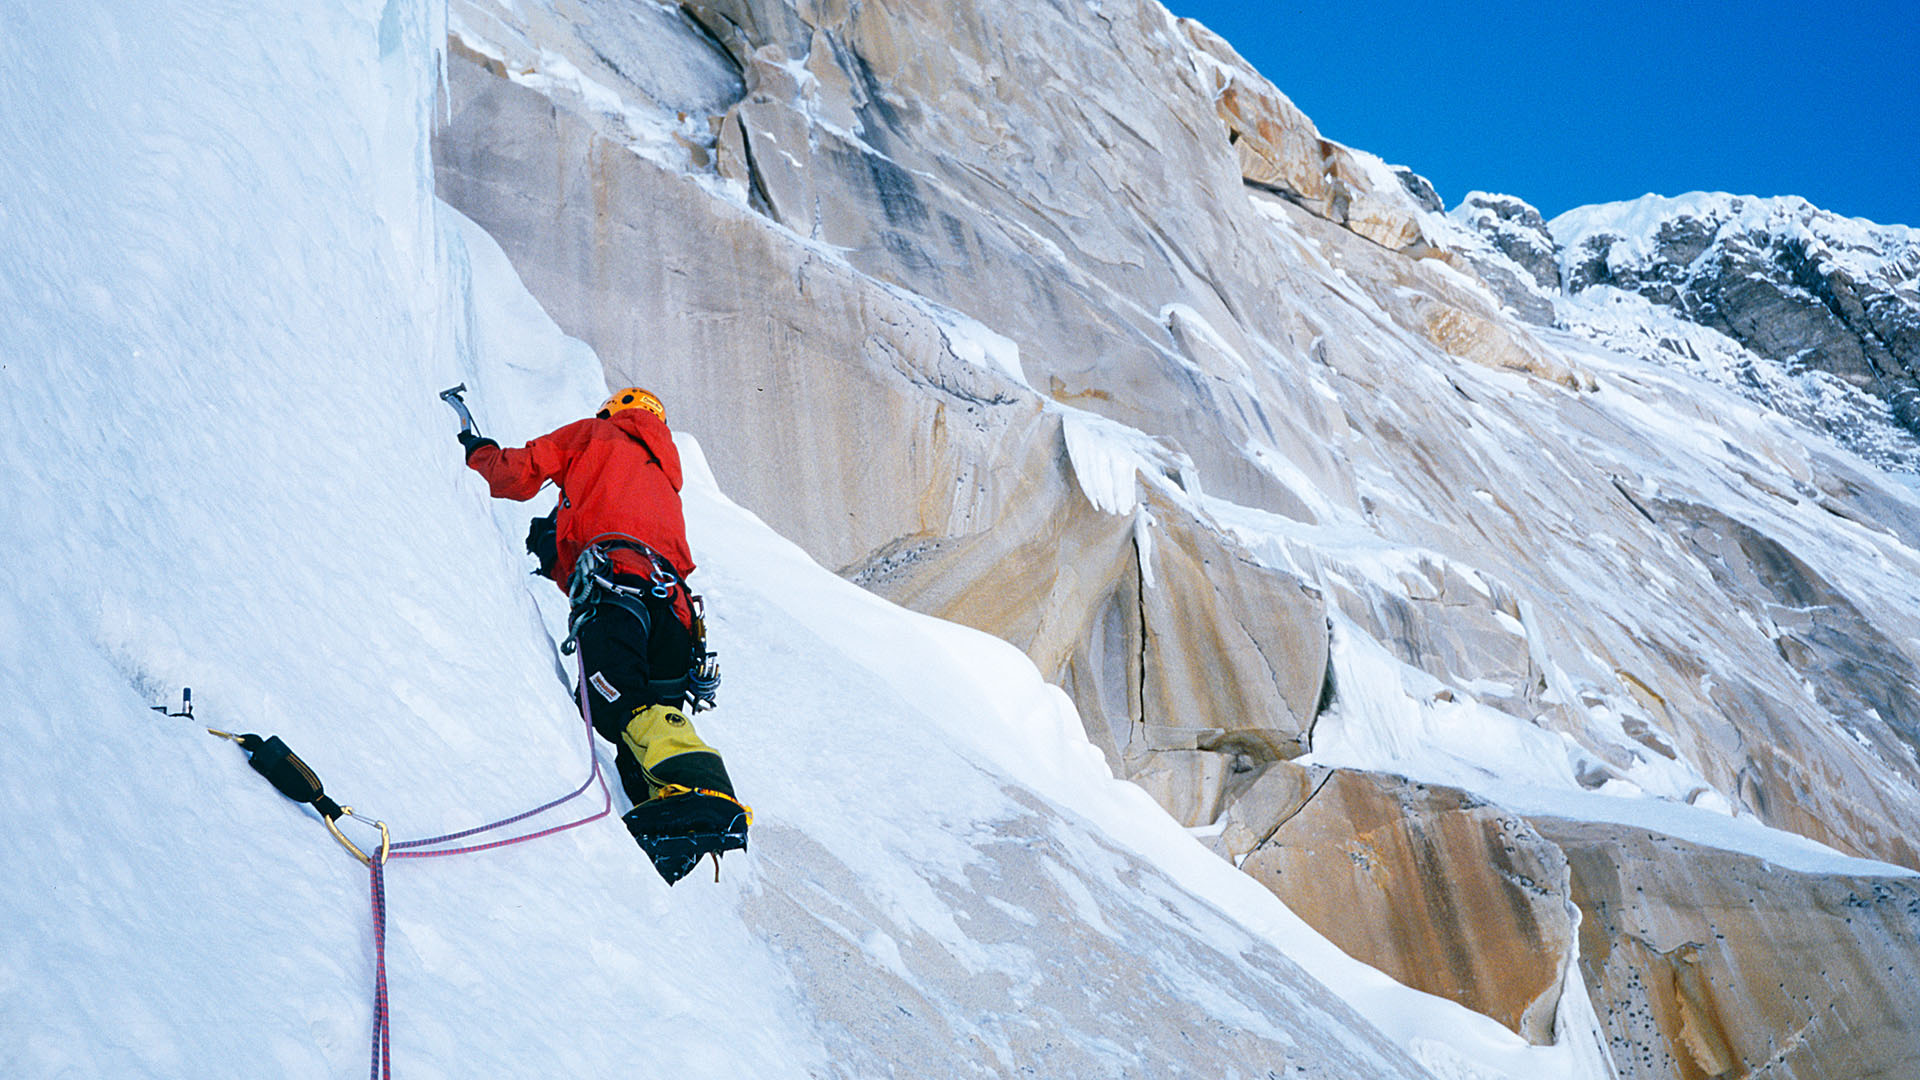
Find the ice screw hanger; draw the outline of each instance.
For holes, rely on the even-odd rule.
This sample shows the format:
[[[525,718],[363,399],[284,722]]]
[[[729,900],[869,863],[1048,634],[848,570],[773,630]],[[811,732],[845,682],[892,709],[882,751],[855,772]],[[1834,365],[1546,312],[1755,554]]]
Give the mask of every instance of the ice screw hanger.
[[[193,718],[192,694],[190,686],[182,689],[182,708],[178,711],[169,711],[169,707],[165,704],[150,706],[151,710],[160,713],[169,718]]]

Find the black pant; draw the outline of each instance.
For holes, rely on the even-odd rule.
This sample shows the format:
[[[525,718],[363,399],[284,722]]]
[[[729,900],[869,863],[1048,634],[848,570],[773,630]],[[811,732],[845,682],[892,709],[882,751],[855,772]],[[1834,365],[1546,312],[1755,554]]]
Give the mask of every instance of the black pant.
[[[616,769],[629,798],[635,805],[648,799],[653,786],[621,734],[635,714],[657,703],[684,709],[692,660],[690,634],[674,612],[672,599],[654,596],[647,579],[620,574],[611,580],[640,590],[641,613],[611,601],[594,604],[590,615],[576,626],[577,641],[587,684],[584,691],[594,731],[616,745]],[[657,766],[654,781],[733,792],[718,754],[688,752]]]
[[[691,666],[689,633],[672,610],[672,599],[653,596],[647,579],[621,575],[612,580],[639,590],[645,618],[623,605],[607,602],[592,605],[591,614],[577,626],[577,641],[587,684],[585,694],[593,729],[616,746],[616,766],[624,788],[635,803],[647,798],[648,787],[638,763],[620,735],[635,712],[654,704],[685,705],[684,680]]]

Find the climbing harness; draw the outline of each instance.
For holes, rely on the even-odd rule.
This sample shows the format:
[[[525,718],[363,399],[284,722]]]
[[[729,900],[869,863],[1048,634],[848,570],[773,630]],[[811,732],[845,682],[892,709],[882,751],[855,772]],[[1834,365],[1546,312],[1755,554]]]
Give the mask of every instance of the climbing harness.
[[[613,802],[594,748],[583,677],[579,702],[590,764],[587,778],[571,792],[524,812],[472,828],[421,839],[394,841],[385,821],[369,821],[328,797],[317,774],[277,736],[232,733],[208,727],[208,733],[235,742],[248,754],[249,764],[287,798],[315,808],[336,840],[368,868],[375,967],[370,1080],[391,1080],[391,1016],[386,969],[386,900],[384,868],[389,859],[419,859],[443,857],[507,847],[563,832],[608,816]],[[604,804],[596,811],[569,822],[486,842],[462,843],[525,821],[559,807],[584,793],[598,782]],[[345,836],[336,823],[342,818],[352,818],[378,830],[380,842],[364,850]],[[172,715],[191,715],[190,704],[185,712]]]
[[[643,600],[646,594],[660,600],[671,600],[676,590],[686,597],[691,615],[689,668],[682,687],[680,679],[659,680],[657,700],[681,695],[689,701],[692,714],[715,706],[720,679],[717,655],[707,649],[703,598],[693,592],[671,562],[640,541],[622,534],[605,534],[590,542],[576,559],[569,578],[568,592],[571,611],[568,636],[561,644],[561,653],[571,655],[577,650],[579,629],[594,616],[599,605],[610,603],[634,615],[643,627],[650,626],[652,617]],[[649,566],[648,587],[642,588],[612,580],[612,554],[617,551],[629,551],[645,559]]]

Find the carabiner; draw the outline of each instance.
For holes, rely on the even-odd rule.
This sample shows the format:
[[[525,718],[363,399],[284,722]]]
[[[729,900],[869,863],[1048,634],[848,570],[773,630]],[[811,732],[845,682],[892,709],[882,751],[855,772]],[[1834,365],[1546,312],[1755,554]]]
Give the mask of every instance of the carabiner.
[[[339,842],[364,865],[372,866],[372,858],[346,837],[338,827],[334,819],[323,818],[329,830]],[[391,844],[389,828],[385,822],[376,820],[368,823],[369,828],[377,827],[380,833],[379,861],[383,864],[388,860]],[[358,818],[351,807],[342,807],[342,816]]]

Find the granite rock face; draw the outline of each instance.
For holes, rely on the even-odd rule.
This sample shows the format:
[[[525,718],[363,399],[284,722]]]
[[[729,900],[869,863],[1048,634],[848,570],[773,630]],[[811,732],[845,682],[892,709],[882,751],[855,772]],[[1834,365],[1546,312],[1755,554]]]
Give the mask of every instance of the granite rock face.
[[[664,124],[686,147],[678,163],[627,114],[596,113],[592,93],[531,76],[539,50],[496,59],[461,44],[451,65],[457,114],[440,140],[441,184],[450,201],[488,225],[560,322],[599,348],[615,381],[647,381],[689,408],[675,417],[696,431],[727,417],[729,434],[709,451],[733,491],[826,562],[891,597],[992,630],[1022,645],[1070,688],[1117,766],[1131,775],[1161,751],[1224,761],[1301,753],[1325,658],[1324,614],[1293,575],[1257,564],[1185,507],[1159,507],[1157,520],[1177,539],[1154,556],[1177,581],[1212,566],[1241,568],[1200,615],[1197,591],[1146,590],[1116,542],[1133,524],[1077,507],[1056,418],[1009,440],[998,416],[1027,425],[1050,399],[1169,436],[1162,457],[1206,478],[1207,490],[1307,518],[1306,506],[1244,447],[1272,445],[1272,456],[1313,461],[1325,454],[1311,424],[1276,424],[1260,401],[1284,395],[1287,366],[1240,336],[1213,288],[1192,289],[1195,271],[1233,278],[1244,241],[1208,222],[1193,254],[1163,243],[1134,186],[1171,176],[1044,193],[1061,181],[1011,162],[1005,187],[984,187],[976,165],[908,123],[985,138],[960,123],[1053,103],[946,100],[970,79],[914,67],[916,49],[874,13],[849,12],[806,32],[770,9],[691,6],[668,52],[693,54],[716,102],[733,82],[705,70],[717,40],[738,63],[743,96],[710,121],[711,145],[699,145],[683,113]],[[1356,155],[1320,140],[1304,117],[1201,27],[1156,21],[1144,8],[1146,51],[1189,65],[1194,115],[1147,117],[1172,133],[1160,153],[1225,166],[1234,136],[1228,100],[1275,134],[1290,130],[1345,173],[1342,225],[1403,243],[1413,207],[1396,182],[1377,191]],[[1493,305],[1415,261],[1375,259],[1398,281],[1378,286],[1397,325],[1476,361],[1578,382],[1565,366],[1501,325]],[[895,402],[863,415],[859,434],[807,422],[805,400]],[[1011,134],[1057,141],[1067,130],[1121,153],[1102,124],[1033,124],[1030,118]],[[990,35],[970,45],[978,65],[1049,63]],[[1143,323],[1136,305],[1111,302],[1122,290],[1183,297]],[[603,43],[587,42],[570,62],[618,86]],[[736,181],[755,217],[730,205],[700,209],[714,182]],[[479,6],[466,15],[475,37],[517,38]],[[985,342],[1014,357],[1010,366],[971,367],[961,358]],[[1330,189],[1301,179],[1295,198],[1331,214]],[[655,369],[658,355],[725,357],[727,362]],[[1241,200],[1245,176],[1217,169],[1213,181]],[[1107,554],[1054,570],[1081,548]],[[1141,265],[1105,252],[1158,251]],[[995,312],[990,331],[962,311]],[[1188,36],[1222,50],[1222,59],[1197,51]],[[625,90],[666,109],[645,85]]]
[[[1424,242],[1416,215],[1417,197],[1390,169],[1320,135],[1311,120],[1218,36],[1192,20],[1181,20],[1181,28],[1200,51],[1213,78],[1216,105],[1247,183],[1275,192],[1315,214],[1386,247],[1399,250]]]
[[[1534,827],[1566,853],[1573,899],[1580,909],[1580,963],[1606,1030],[1617,1073],[1623,1080],[1765,1077],[1783,1079],[1912,1076],[1920,1040],[1920,1011],[1914,1010],[1911,973],[1920,969],[1920,888],[1912,878],[1845,877],[1788,872],[1753,859],[1622,826],[1535,818]]]
[[[1920,1030],[1899,974],[1920,964],[1920,884],[1913,879],[1789,872],[1757,858],[1621,825],[1515,815],[1458,790],[1383,776],[1281,764],[1263,770],[1233,805],[1211,844],[1343,948],[1406,983],[1495,1017],[1536,1044],[1553,1041],[1561,982],[1575,958],[1600,1017],[1618,1077],[1661,1078],[1900,1076],[1914,1061]]]
[[[1215,846],[1343,949],[1409,985],[1442,996],[1495,1018],[1536,1045],[1553,1043],[1562,985],[1574,954],[1576,924],[1564,855],[1521,818],[1461,791],[1370,774],[1306,769],[1282,762],[1263,773],[1235,805]]]
[[[558,319],[600,348],[615,382],[644,382],[674,403],[675,424],[726,435],[708,440],[708,455],[731,492],[854,580],[919,609],[992,630],[1021,646],[1070,690],[1116,768],[1128,773],[1164,768],[1163,751],[1218,771],[1249,755],[1258,762],[1300,753],[1326,665],[1325,616],[1315,591],[1287,573],[1259,565],[1177,499],[1154,498],[1144,507],[1175,541],[1149,550],[1149,574],[1181,588],[1141,589],[1135,514],[1100,512],[1084,496],[1067,446],[1064,413],[1047,411],[1020,371],[982,360],[982,351],[1016,346],[966,316],[858,272],[748,209],[713,200],[700,181],[619,147],[592,117],[553,108],[548,97],[495,74],[470,51],[449,63],[458,111],[439,145],[443,193],[487,225]],[[1230,364],[1206,324],[1176,310],[1164,332],[1170,344]],[[1151,468],[1174,493],[1192,459],[1156,444]],[[1184,782],[1168,799],[1215,806],[1218,785]],[[820,418],[841,402],[862,402],[856,431]],[[660,355],[714,358],[705,364],[657,365]],[[1211,566],[1229,575],[1208,585]],[[716,168],[725,167],[725,127]]]
[[[1216,36],[1149,3],[1023,5],[736,0],[629,11],[625,5],[455,0],[445,119],[435,147],[441,197],[490,231],[555,321],[598,351],[612,384],[646,384],[664,397],[676,428],[698,436],[725,490],[828,566],[895,600],[1014,641],[1074,698],[1090,740],[1183,822],[1266,839],[1302,757],[1343,777],[1294,835],[1325,838],[1259,856],[1283,891],[1320,860],[1348,867],[1302,909],[1354,914],[1348,947],[1488,1012],[1534,1040],[1549,1038],[1566,946],[1553,885],[1519,905],[1507,880],[1554,881],[1553,856],[1484,799],[1506,782],[1649,797],[1757,818],[1852,853],[1920,866],[1920,737],[1907,704],[1920,673],[1920,503],[1872,470],[1743,401],[1637,359],[1752,356],[1734,339],[1625,288],[1633,244],[1606,247],[1611,286],[1544,262],[1539,216],[1514,200],[1473,200],[1474,231],[1377,158],[1332,143]],[[1393,890],[1366,899],[1336,840],[1364,817]]]

